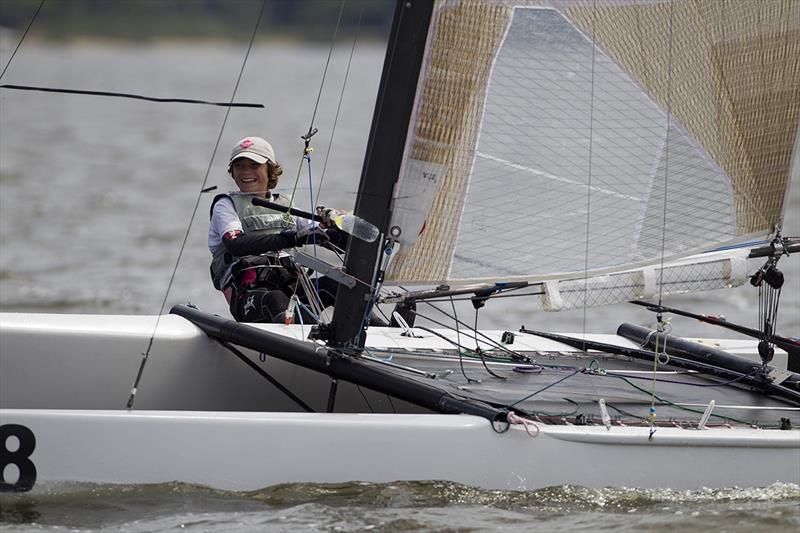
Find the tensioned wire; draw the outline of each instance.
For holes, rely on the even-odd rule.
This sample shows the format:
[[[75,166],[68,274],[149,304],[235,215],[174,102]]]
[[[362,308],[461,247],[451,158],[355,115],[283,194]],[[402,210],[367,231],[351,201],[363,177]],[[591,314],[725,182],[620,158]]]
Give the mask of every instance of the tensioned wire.
[[[353,41],[334,119],[319,184],[316,189],[316,196],[314,186],[311,159],[311,150],[308,145],[304,148],[297,174],[290,198],[290,204],[294,204],[294,199],[299,181],[303,161],[307,162],[308,174],[309,197],[310,202],[309,211],[314,212],[319,199],[334,139],[339,117],[357,40],[357,33]],[[341,23],[345,0],[341,1],[340,7],[336,25],[331,41],[325,66],[307,135],[307,142],[310,141],[310,136],[315,133],[314,124],[325,82],[333,50]],[[315,272],[315,287],[319,292],[319,273]],[[360,28],[363,11],[363,7],[358,20],[357,28]],[[314,254],[316,257],[316,235],[314,235]]]
[[[0,74],[0,78],[1,80],[9,67],[17,52],[21,46],[23,42],[34,22],[38,16],[46,0],[41,0],[40,4],[32,17],[29,23],[19,40],[7,63]]]
[[[597,9],[596,0],[592,1],[592,30],[591,43],[592,55],[591,60],[589,118],[588,174],[587,179],[586,214],[585,246],[584,253],[584,281],[582,320],[582,335],[585,343],[586,335],[588,298],[589,258],[589,254],[591,223],[591,202],[592,180],[592,161],[594,137],[594,101],[595,79],[596,55],[596,15]],[[592,381],[594,396],[599,399],[599,395]]]
[[[328,54],[322,76],[314,108],[306,137],[306,144],[299,162],[295,180],[290,197],[290,205],[294,205],[294,199],[302,170],[303,162],[308,161],[310,174],[310,150],[308,146],[311,137],[314,133],[314,124],[325,82],[333,50],[338,33],[341,21],[345,0],[341,0],[340,6],[336,25],[332,36]],[[311,209],[313,212],[313,190],[312,193],[312,202]]]
[[[310,201],[310,207],[309,211],[313,213],[315,209],[311,155],[312,149],[310,145],[311,138],[316,132],[314,125],[330,62],[337,35],[340,27],[345,0],[341,0],[337,20],[331,40],[327,57],[308,130],[306,134],[302,137],[305,143],[298,165],[295,180],[289,198],[289,204],[293,207],[298,185],[304,162],[307,164],[307,171]],[[319,273],[315,273],[315,284],[316,292],[319,293]],[[312,234],[313,238],[313,243],[314,256],[316,256],[316,234]],[[288,219],[291,215],[287,212],[284,216]],[[316,297],[309,293],[308,295],[309,299]]]
[[[163,98],[127,93],[74,89],[32,86],[13,84],[1,84],[0,88],[16,90],[66,94],[98,96],[126,98],[152,102],[197,104],[227,107],[254,108],[264,108],[263,104],[224,102],[215,102],[197,99],[177,98]],[[42,0],[28,25],[19,40],[7,63],[0,74],[0,80],[7,70],[42,8],[46,0]]]
[[[665,250],[667,217],[669,170],[669,151],[672,95],[673,39],[674,0],[670,0],[669,5],[668,38],[667,93],[666,101],[667,105],[666,114],[666,122],[664,186],[663,197],[662,214],[661,256],[660,261],[658,307],[662,305]],[[653,367],[653,377],[651,391],[650,421],[653,426],[655,425],[656,383],[657,385],[656,374],[658,369],[659,353],[659,340],[660,336],[656,334],[654,350]],[[658,330],[662,329],[662,319],[660,311],[658,316]],[[663,348],[666,353],[666,336],[665,334]]]
[[[324,161],[319,184],[317,188],[317,199],[320,197],[323,183],[332,147],[344,96],[350,71],[358,36],[358,28],[360,30],[363,13],[363,5],[359,15],[356,34],[353,39],[347,66],[338,102],[328,146]],[[314,208],[313,195],[311,207]]]
[[[132,408],[139,384],[154,341],[155,335],[169,295],[174,282],[181,259],[189,237],[190,231],[196,216],[200,201],[209,178],[213,163],[220,144],[231,109],[227,107],[216,142],[211,155],[204,178],[197,196],[195,204],[181,244],[177,258],[151,335],[148,342],[147,348],[143,354],[142,360],[131,390],[126,406],[128,410]],[[266,0],[262,0],[258,16],[238,75],[230,98],[230,102],[234,101],[239,86],[263,16]]]

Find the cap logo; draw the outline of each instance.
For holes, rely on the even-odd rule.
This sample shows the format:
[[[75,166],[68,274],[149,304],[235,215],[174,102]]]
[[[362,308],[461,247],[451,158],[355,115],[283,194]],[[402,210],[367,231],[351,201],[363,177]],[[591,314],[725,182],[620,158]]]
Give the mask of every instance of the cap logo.
[[[242,148],[246,149],[252,147],[254,143],[249,139],[245,139],[238,145]]]

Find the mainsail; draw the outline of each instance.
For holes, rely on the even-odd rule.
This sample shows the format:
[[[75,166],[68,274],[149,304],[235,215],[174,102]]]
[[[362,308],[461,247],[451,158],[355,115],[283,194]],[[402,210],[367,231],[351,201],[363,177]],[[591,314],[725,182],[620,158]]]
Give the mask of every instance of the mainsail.
[[[435,5],[398,182],[395,186],[390,227],[399,232],[400,249],[386,277],[387,283],[431,284],[505,280],[546,281],[542,307],[552,309],[611,303],[654,294],[718,288],[745,280],[744,250],[711,254],[687,261],[682,258],[724,246],[773,236],[780,225],[795,152],[800,104],[800,3],[792,0],[748,1],[554,0],[550,1],[442,0]]]

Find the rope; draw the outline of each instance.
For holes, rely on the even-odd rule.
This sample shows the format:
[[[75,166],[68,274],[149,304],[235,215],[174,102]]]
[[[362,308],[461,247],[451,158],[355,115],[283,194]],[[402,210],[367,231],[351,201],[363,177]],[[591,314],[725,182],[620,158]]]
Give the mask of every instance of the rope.
[[[141,362],[126,405],[127,409],[132,409],[134,401],[142,375],[152,347],[157,329],[159,325],[167,300],[175,279],[180,262],[188,240],[190,231],[197,212],[202,195],[202,191],[206,186],[215,156],[219,147],[221,140],[230,112],[231,107],[227,107],[225,114],[209,163],[194,206],[171,276],[162,301],[159,313]],[[265,6],[267,0],[262,0],[261,6],[236,82],[231,95],[230,102],[234,100],[262,18]]]
[[[322,313],[322,305],[318,295],[318,290],[315,290],[310,280],[306,271],[301,267],[297,268],[298,279],[307,297],[310,308],[314,311],[311,313],[318,321]]]
[[[594,133],[593,127],[594,115],[594,107],[596,56],[596,46],[592,46],[592,55],[590,80],[589,133],[587,186],[586,195],[586,224],[584,256],[583,296],[582,317],[582,337],[585,343],[587,332],[588,289],[589,269],[589,257],[591,222],[591,205],[593,149]],[[592,1],[592,43],[596,42],[596,17],[597,9],[596,0]],[[598,401],[601,399],[600,394],[594,386],[594,381],[590,381],[594,396]],[[586,352],[584,343],[584,352]]]
[[[662,215],[661,256],[660,260],[659,283],[658,305],[662,306],[664,266],[666,241],[667,209],[669,166],[670,131],[671,115],[671,97],[672,63],[673,27],[672,28],[674,6],[674,2],[670,0],[670,12],[668,32],[669,45],[668,50],[667,103],[665,146],[665,164],[664,183]]]
[[[594,98],[595,80],[596,52],[596,46],[592,46],[592,54],[590,82],[589,130],[588,163],[586,210],[586,233],[584,253],[584,281],[582,320],[583,336],[584,340],[586,336],[587,311],[588,303],[588,292],[587,288],[588,282],[590,234],[591,201],[592,179],[593,129]],[[593,0],[592,9],[592,42],[595,42],[596,11],[597,9],[596,2]]]
[[[516,362],[525,363],[530,363],[532,362],[530,358],[516,351],[512,350],[492,339],[487,335],[479,331],[474,331],[474,333],[483,337],[485,342],[492,345],[497,349],[509,354],[510,358]],[[452,330],[453,328],[449,326],[415,310],[412,310],[415,316],[422,318],[444,328]],[[423,301],[435,310],[443,314],[449,318],[455,318],[456,321],[463,326],[468,327],[468,325],[428,302]],[[473,337],[476,342],[477,345],[477,338]]]
[[[151,97],[127,93],[123,93],[104,91],[97,91],[57,88],[40,87],[19,85],[9,85],[3,84],[0,88],[9,89],[71,94],[116,97],[142,100],[146,101],[162,103],[183,103],[208,105],[226,107],[249,108],[264,108],[264,104],[223,102],[214,102],[194,99],[174,98],[161,98]]]
[[[312,174],[311,158],[310,154],[312,150],[307,144],[303,158],[307,163],[310,200],[311,211],[313,212],[315,204],[314,199],[313,181]],[[313,256],[317,258],[317,234],[314,230],[312,234],[312,242]],[[315,299],[320,300],[318,296],[319,290],[319,273],[314,271],[314,288],[317,295]],[[297,270],[302,270],[305,272],[301,267]],[[321,311],[317,317],[321,316]],[[313,221],[309,222],[313,225]],[[310,294],[308,298],[312,298]]]
[[[7,63],[0,74],[0,80],[4,76],[22,43],[27,35],[34,22],[38,16],[44,4],[45,0],[41,0],[40,4],[34,14],[25,30],[19,40]]]
[[[774,286],[771,281],[766,279],[767,276],[772,276],[774,272],[779,272],[775,266],[777,260],[770,259],[761,271],[765,274],[761,279],[759,285],[759,303],[758,318],[761,331],[761,341],[759,344],[759,353],[762,358],[762,362],[766,364],[771,360],[774,353],[774,344],[770,340],[777,330],[777,322],[780,298],[782,287],[782,278],[780,285]]]
[[[507,421],[511,424],[520,424],[524,426],[525,430],[529,436],[533,438],[538,437],[540,430],[538,426],[532,421],[525,418],[519,416],[512,411],[507,414]],[[530,432],[529,425],[534,427],[537,432],[533,433]]]
[[[477,383],[480,381],[467,376],[463,364],[462,350],[461,348],[459,324],[461,322],[457,319],[457,315],[454,302],[453,303],[452,298],[450,298],[453,311],[453,317],[455,321],[456,325],[455,329],[456,335],[456,345],[458,348],[458,352],[460,367],[463,376],[467,381],[469,383]],[[477,339],[476,341],[476,347],[477,345]]]
[[[582,372],[582,369],[576,369],[570,374],[528,395],[513,403],[508,406],[509,408],[514,406],[525,401],[538,394],[576,375],[577,374]]]
[[[666,239],[667,214],[669,169],[669,160],[671,109],[672,56],[673,48],[673,26],[674,2],[670,0],[670,10],[668,32],[668,38],[669,44],[668,49],[667,103],[665,145],[665,164],[662,218],[661,253],[660,261],[658,305],[662,306],[664,268]],[[655,346],[653,365],[653,377],[651,397],[651,405],[648,416],[651,427],[649,439],[653,437],[655,431],[656,409],[655,405],[656,397],[656,374],[658,365],[659,339],[657,334]],[[657,315],[658,323],[658,330],[663,332],[663,324],[662,315],[659,311]],[[666,345],[663,349],[666,353]]]
[[[507,380],[508,378],[497,374],[490,369],[487,364],[485,359],[483,350],[479,347],[479,341],[477,335],[474,338],[476,343],[476,347],[475,351],[480,358],[481,361],[485,370],[492,376],[503,380]],[[478,313],[479,309],[475,308],[475,320],[474,331],[477,332],[478,330]]]
[[[323,90],[332,53],[340,25],[345,1],[341,0],[337,21],[331,41],[329,51],[324,69],[311,119],[307,133],[302,137],[305,141],[305,147],[300,162],[290,198],[290,204],[293,205],[295,195],[299,181],[300,174],[302,169],[303,162],[313,149],[310,146],[310,139],[317,131],[314,127],[315,118],[318,110],[319,104]],[[313,209],[313,203],[311,207]]]
[[[685,407],[660,397],[656,396],[657,400],[663,404],[692,413],[702,414],[704,411]],[[629,380],[629,378],[620,376],[613,374],[604,374],[612,378],[620,379],[635,389],[646,394],[650,394],[650,392],[636,385]],[[749,422],[726,416],[711,413],[714,417],[742,424],[750,424]],[[612,407],[612,408],[629,416],[633,416],[640,419],[649,421],[650,417],[641,417],[624,412],[616,407]]]
[[[377,304],[377,298],[380,290],[384,272],[392,257],[391,241],[387,241],[386,246],[382,251],[378,249],[379,258],[376,262],[378,266],[375,270],[369,284],[370,292],[365,304],[361,324],[354,340],[356,346],[360,345],[361,341],[361,336],[366,330],[373,309]]]
[[[307,165],[307,170],[309,191],[310,209],[313,212],[317,202],[315,199],[311,158],[312,149],[311,138],[319,131],[314,126],[315,118],[317,113],[336,39],[341,22],[344,5],[344,0],[341,1],[336,26],[332,37],[326,62],[319,88],[308,131],[305,135],[301,136],[304,141],[304,148],[290,197],[290,205],[294,205],[294,201],[304,161]],[[317,190],[316,198],[319,199],[321,186],[332,142],[344,92],[343,86],[338,108],[324,165],[320,185]],[[319,273],[314,274],[314,286],[315,292],[319,293]],[[317,245],[316,234],[313,234],[313,256],[317,258]],[[350,67],[348,62],[348,75]],[[346,84],[347,74],[344,79]],[[309,293],[309,299],[313,298]],[[352,60],[352,50],[350,59]],[[321,311],[317,316],[321,316]]]
[[[351,66],[358,35],[356,34],[354,37],[342,86],[332,127],[331,134],[324,162],[319,185],[317,189],[317,199],[321,196],[322,187],[327,167],[328,162],[331,152],[342,104]],[[360,27],[363,13],[363,7],[362,5],[357,25],[357,31]],[[312,208],[316,205],[312,202],[311,206]]]

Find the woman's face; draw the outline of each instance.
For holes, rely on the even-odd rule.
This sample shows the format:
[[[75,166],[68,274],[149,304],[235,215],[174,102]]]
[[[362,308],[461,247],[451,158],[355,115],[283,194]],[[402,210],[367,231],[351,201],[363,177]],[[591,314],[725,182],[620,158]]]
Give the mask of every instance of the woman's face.
[[[268,189],[268,178],[267,163],[261,164],[244,157],[234,160],[231,167],[232,176],[241,191],[247,193],[266,192]]]

